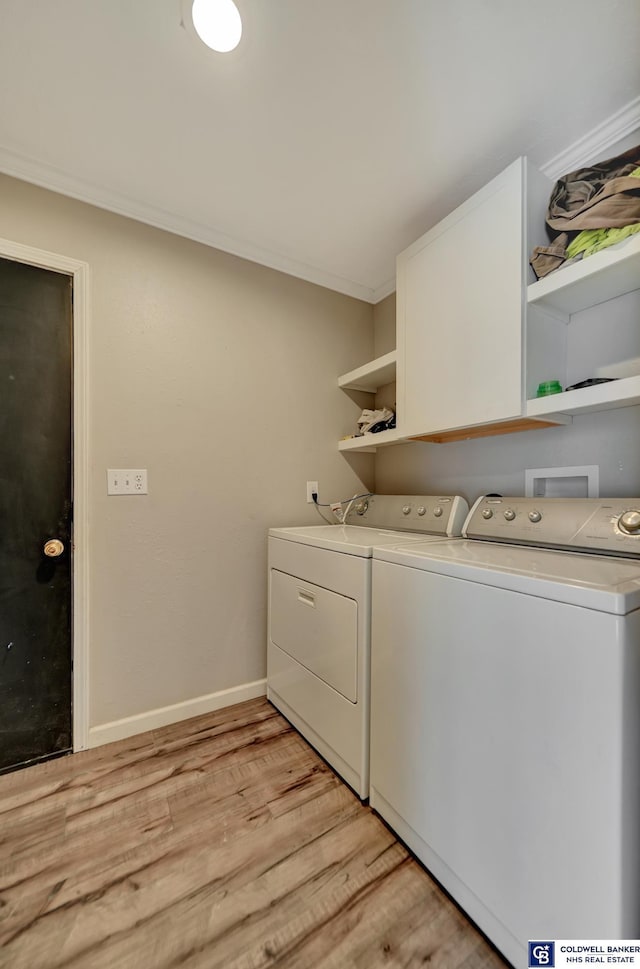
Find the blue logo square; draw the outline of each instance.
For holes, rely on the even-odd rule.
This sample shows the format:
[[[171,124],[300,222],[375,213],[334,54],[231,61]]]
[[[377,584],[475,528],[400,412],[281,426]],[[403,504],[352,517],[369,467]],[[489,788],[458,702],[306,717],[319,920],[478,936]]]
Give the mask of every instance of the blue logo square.
[[[530,969],[538,969],[538,967],[543,967],[543,969],[554,969],[555,965],[555,945],[554,941],[529,941],[528,946],[528,952],[529,956],[528,963]]]

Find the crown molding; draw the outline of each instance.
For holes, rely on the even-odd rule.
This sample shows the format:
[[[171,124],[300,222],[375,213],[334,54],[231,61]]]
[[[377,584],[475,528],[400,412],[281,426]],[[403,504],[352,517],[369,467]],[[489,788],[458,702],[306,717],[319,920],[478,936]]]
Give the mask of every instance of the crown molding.
[[[375,305],[395,290],[395,278],[373,288],[335,274],[321,270],[289,257],[230,236],[213,228],[130,198],[70,175],[60,170],[0,146],[0,172],[77,200],[228,253],[263,266]],[[640,95],[539,168],[552,180],[591,162],[596,157],[640,128]]]
[[[388,296],[395,292],[396,288],[396,278],[394,277],[382,285],[373,290],[371,300],[374,305],[380,302]]]
[[[630,102],[556,156],[540,168],[543,173],[554,181],[561,176],[590,163],[595,158],[635,131],[640,128],[640,96]]]
[[[7,149],[0,147],[0,172],[57,193],[197,242],[260,265],[369,303],[374,302],[374,290],[359,283],[308,265],[286,256],[235,238],[213,228],[119,194]]]

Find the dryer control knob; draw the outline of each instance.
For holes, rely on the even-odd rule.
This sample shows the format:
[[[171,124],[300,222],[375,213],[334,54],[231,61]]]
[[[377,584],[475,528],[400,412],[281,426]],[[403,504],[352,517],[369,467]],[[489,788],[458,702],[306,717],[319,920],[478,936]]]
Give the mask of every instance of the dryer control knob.
[[[418,506],[417,512],[420,517],[424,516],[426,513],[426,509],[424,506],[420,506],[419,508]]]
[[[528,515],[529,520],[533,523],[537,523],[541,520],[542,516],[540,512],[536,510],[531,510]]]
[[[630,510],[623,513],[618,520],[619,529],[627,534],[636,535],[640,533],[640,511],[636,510]]]
[[[411,510],[411,506],[410,505],[406,505],[402,507],[402,514],[406,516],[410,514]]]
[[[515,519],[516,515],[515,511],[512,509],[507,509],[504,513],[504,518],[508,521],[512,521]]]
[[[493,516],[493,510],[489,508],[486,508],[482,510],[482,517],[486,520],[490,520]]]
[[[440,506],[436,506],[433,513],[435,517],[441,517],[443,513],[443,509]]]

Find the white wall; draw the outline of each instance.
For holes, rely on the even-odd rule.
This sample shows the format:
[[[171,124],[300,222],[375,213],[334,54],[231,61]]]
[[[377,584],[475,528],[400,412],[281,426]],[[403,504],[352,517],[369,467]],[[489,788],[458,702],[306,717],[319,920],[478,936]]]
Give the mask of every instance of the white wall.
[[[209,248],[0,175],[0,236],[89,262],[92,288],[89,376],[90,432],[90,722],[96,738],[111,739],[115,733],[94,728],[261,679],[266,673],[266,533],[268,526],[318,521],[315,510],[305,503],[305,481],[317,478],[325,500],[347,497],[363,487],[356,471],[371,479],[372,457],[362,456],[350,465],[337,451],[337,437],[355,422],[360,409],[337,389],[336,377],[373,356],[372,306]],[[106,467],[148,467],[149,497],[106,497]],[[117,729],[123,734],[147,727],[144,717]],[[170,720],[192,709],[177,707]]]
[[[640,495],[640,407],[635,406],[575,417],[572,425],[446,444],[415,442],[378,449],[375,459],[375,488],[382,493],[412,494],[460,493],[471,502],[481,494],[495,492],[507,495],[524,495],[525,469],[564,466],[598,465],[600,469],[600,495],[612,497]],[[374,307],[374,323],[376,354],[385,352],[395,345],[394,295]],[[602,304],[596,311],[585,311],[575,329],[588,328],[590,339],[606,340],[606,331],[601,326],[596,333],[595,316],[615,324],[609,304]],[[628,355],[634,355],[637,351],[637,334],[628,333]],[[585,379],[587,373],[571,375],[570,380]],[[601,347],[601,356],[606,358],[606,351]],[[389,400],[389,389],[385,387],[385,394]],[[637,295],[625,299],[637,299]]]

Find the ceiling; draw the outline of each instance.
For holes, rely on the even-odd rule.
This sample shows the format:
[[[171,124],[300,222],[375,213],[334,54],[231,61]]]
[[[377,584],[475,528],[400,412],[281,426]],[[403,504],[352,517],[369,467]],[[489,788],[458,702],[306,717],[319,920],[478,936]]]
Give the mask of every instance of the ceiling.
[[[0,170],[373,302],[394,289],[395,255],[522,153],[540,167],[617,112],[640,102],[640,6],[636,0],[371,0],[236,0],[244,21],[243,41],[233,54],[208,52],[181,23],[181,0],[0,0]]]

